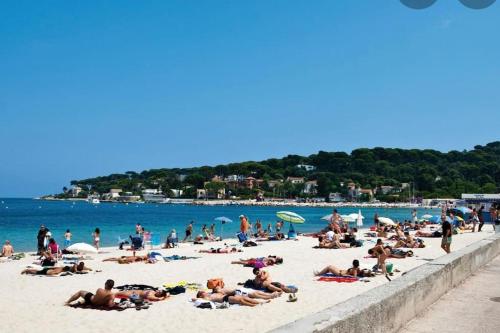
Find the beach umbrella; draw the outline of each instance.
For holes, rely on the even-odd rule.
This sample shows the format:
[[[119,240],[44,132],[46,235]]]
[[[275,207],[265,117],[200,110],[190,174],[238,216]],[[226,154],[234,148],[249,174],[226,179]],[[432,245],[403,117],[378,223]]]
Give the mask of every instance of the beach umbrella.
[[[222,240],[223,230],[223,225],[227,223],[231,223],[234,222],[230,219],[224,216],[220,216],[222,217],[217,217],[213,220],[221,222],[221,238]]]
[[[459,207],[456,207],[452,209],[452,211],[454,210],[462,213],[463,214],[468,214],[472,213],[472,210],[470,208],[463,206]]]
[[[333,215],[334,214],[329,214],[327,215],[322,217],[321,220],[323,220],[330,221]]]
[[[287,211],[280,211],[276,213],[276,215],[277,217],[284,221],[292,223],[303,224],[305,221],[305,219],[299,215],[293,212]]]
[[[349,223],[353,223],[357,220],[349,215],[342,215],[340,216],[342,220],[343,221]]]
[[[464,222],[464,219],[463,218],[459,216],[455,216],[454,219],[460,222]]]
[[[363,218],[365,218],[361,215],[361,211],[359,209],[357,216],[356,221],[357,219],[357,224],[356,224],[358,228],[361,228],[363,225]],[[351,215],[353,215],[352,213]]]
[[[76,243],[74,244],[73,244],[68,247],[67,248],[68,251],[79,253],[83,253],[90,254],[90,253],[97,254],[98,252],[98,250],[96,248],[89,244],[85,243]]]
[[[424,220],[427,220],[433,217],[433,215],[429,214],[425,214],[420,217]]]
[[[287,211],[280,211],[276,213],[276,216],[282,220],[290,223],[289,238],[291,238],[291,235],[295,235],[295,231],[292,225],[293,223],[302,224],[305,222],[305,219],[299,215],[293,212]]]
[[[429,222],[438,224],[441,223],[441,216],[439,215],[434,215],[436,216],[432,216],[429,220]],[[454,221],[448,216],[446,216],[446,221],[450,222],[450,223]]]
[[[379,217],[378,219],[380,224],[392,226],[395,226],[396,224],[392,219],[385,217]]]

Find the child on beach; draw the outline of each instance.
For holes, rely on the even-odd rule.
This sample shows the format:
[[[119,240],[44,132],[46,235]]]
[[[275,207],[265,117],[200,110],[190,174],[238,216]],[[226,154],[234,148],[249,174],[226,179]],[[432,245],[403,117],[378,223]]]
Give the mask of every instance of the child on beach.
[[[92,235],[93,237],[93,243],[97,250],[99,250],[100,238],[100,229],[98,228],[97,227]]]
[[[64,245],[65,249],[66,248],[71,245],[71,239],[72,235],[70,231],[70,229],[67,229],[64,235],[65,240]]]

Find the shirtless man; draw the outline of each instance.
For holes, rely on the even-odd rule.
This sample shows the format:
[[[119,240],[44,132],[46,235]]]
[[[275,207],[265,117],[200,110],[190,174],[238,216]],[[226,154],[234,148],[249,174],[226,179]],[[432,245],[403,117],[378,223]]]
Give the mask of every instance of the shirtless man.
[[[258,268],[254,268],[253,271],[255,277],[253,281],[256,287],[264,288],[272,292],[277,292],[294,293],[298,290],[294,290],[278,282],[273,282],[268,272],[265,271]]]
[[[3,245],[1,256],[4,257],[9,257],[13,255],[14,254],[14,250],[9,240],[6,240],[5,243],[4,247]]]
[[[156,290],[158,291],[150,290],[126,290],[124,291],[120,291],[115,294],[115,297],[119,298],[120,297],[129,297],[135,294],[136,295],[145,300],[152,301],[161,301],[167,299],[171,295],[164,290]]]
[[[105,282],[104,289],[100,288],[96,291],[95,295],[90,292],[82,290],[76,293],[66,301],[65,305],[69,306],[73,302],[79,299],[79,298],[83,298],[85,302],[83,303],[86,305],[98,306],[109,307],[114,307],[115,305],[114,301],[115,295],[112,291],[114,284],[113,280],[110,279]]]
[[[359,262],[358,260],[354,260],[352,264],[354,266],[346,270],[344,270],[340,269],[333,265],[330,265],[324,268],[323,270],[319,271],[315,271],[314,274],[316,276],[320,276],[329,273],[333,274],[337,276],[352,276],[357,277],[358,275],[362,275],[359,266]]]
[[[415,241],[411,235],[406,231],[405,233],[404,231],[405,239],[399,240],[394,246],[395,248],[404,247],[409,248],[413,248],[415,245]]]
[[[84,262],[80,262],[78,265],[74,264],[73,266],[56,267],[44,268],[40,270],[40,269],[29,268],[22,271],[21,274],[40,275],[54,276],[64,272],[79,273],[87,272],[92,270],[91,268],[85,267]]]
[[[368,253],[377,257],[377,264],[378,268],[382,271],[382,273],[387,275],[387,272],[385,262],[388,256],[388,252],[389,251],[384,248],[383,243],[381,239],[378,239],[375,247],[371,249],[368,250]]]
[[[256,301],[256,300],[246,296],[232,296],[219,292],[215,292],[211,293],[204,291],[199,291],[195,297],[214,302],[222,303],[227,302],[230,304],[238,304],[240,305],[254,307],[254,306],[270,302],[270,299],[263,302]]]

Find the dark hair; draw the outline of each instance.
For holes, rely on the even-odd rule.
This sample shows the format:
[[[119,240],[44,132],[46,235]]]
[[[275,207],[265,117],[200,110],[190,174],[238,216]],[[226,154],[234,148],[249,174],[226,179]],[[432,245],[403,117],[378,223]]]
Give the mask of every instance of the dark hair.
[[[324,237],[321,235],[318,236],[318,241],[321,242],[323,241]]]
[[[196,297],[198,298],[202,298],[203,293],[205,293],[205,292],[201,290],[197,292]]]
[[[382,244],[382,239],[379,238],[379,240],[378,238],[376,244]]]
[[[359,265],[359,260],[355,259],[352,264],[353,264],[353,267],[359,267],[360,263]]]
[[[409,236],[409,232],[407,231],[405,231],[404,234],[405,236]]]
[[[100,230],[101,229],[97,228],[95,229],[95,233],[96,233],[100,234]]]
[[[49,241],[50,244],[55,244],[56,243],[54,238],[50,238]]]
[[[165,297],[167,295],[167,291],[165,290],[159,290],[156,292],[160,292],[160,297]]]
[[[113,288],[114,284],[114,280],[110,279],[108,279],[105,283],[105,289],[110,290]]]
[[[337,213],[337,209],[334,209],[333,212],[336,213]]]
[[[70,271],[71,268],[68,266],[64,266],[63,268],[63,272],[67,272]]]
[[[276,263],[278,264],[282,264],[283,262],[283,258],[276,258]]]
[[[67,229],[66,232],[70,232],[70,229]]]
[[[358,232],[358,230],[355,226],[352,230],[354,231],[352,232]]]
[[[260,269],[256,267],[253,269],[253,274],[257,275],[255,274],[259,273]]]
[[[369,249],[368,252],[369,255],[372,255],[374,251],[372,250],[374,249]]]

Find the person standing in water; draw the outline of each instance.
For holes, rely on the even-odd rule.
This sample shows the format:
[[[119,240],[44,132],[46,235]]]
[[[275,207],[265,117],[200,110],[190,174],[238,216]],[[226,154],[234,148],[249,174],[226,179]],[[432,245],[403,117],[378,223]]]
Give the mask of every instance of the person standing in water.
[[[92,235],[93,236],[93,240],[94,246],[95,246],[97,250],[99,250],[100,240],[100,229],[98,228],[96,228]]]
[[[47,231],[44,225],[41,225],[37,235],[37,244],[38,254],[40,255],[45,250],[44,247],[45,236]]]
[[[191,239],[193,228],[193,221],[191,221],[186,228],[185,233],[185,237],[183,241],[184,242],[189,239],[190,241]]]
[[[64,244],[64,248],[65,248],[69,247],[71,243],[71,239],[72,235],[70,231],[70,229],[67,229],[64,235],[65,240]]]

